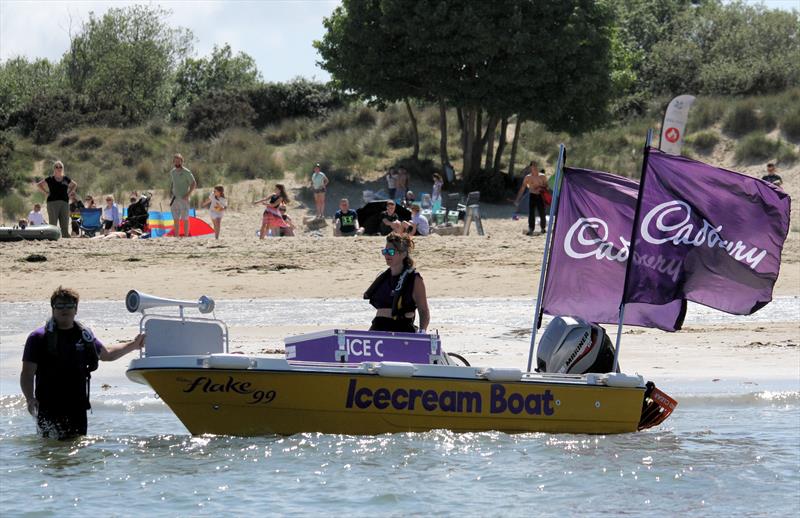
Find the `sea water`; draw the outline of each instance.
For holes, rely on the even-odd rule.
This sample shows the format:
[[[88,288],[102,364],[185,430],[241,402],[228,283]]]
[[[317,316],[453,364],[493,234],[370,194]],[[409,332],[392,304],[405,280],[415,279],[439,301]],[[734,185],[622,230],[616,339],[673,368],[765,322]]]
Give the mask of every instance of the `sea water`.
[[[310,434],[248,438],[216,436],[193,437],[149,388],[120,378],[105,390],[93,387],[89,437],[63,442],[39,439],[19,391],[16,374],[0,377],[0,506],[3,516],[79,516],[89,512],[106,516],[159,515],[347,514],[359,516],[425,514],[567,516],[577,514],[767,516],[795,516],[800,506],[800,394],[797,380],[778,380],[768,385],[687,386],[670,392],[681,401],[677,411],[660,427],[639,433],[602,436],[555,434],[453,433],[445,430],[373,436]],[[303,314],[285,309],[296,304],[288,301],[219,301],[216,316],[226,321],[234,334],[237,325],[253,326],[255,319],[265,325],[320,325],[335,327],[362,324],[371,314],[354,302],[317,300],[303,302]],[[478,318],[486,334],[497,336],[530,324],[531,303],[520,299],[433,300],[438,314],[460,319]],[[0,338],[28,332],[42,320],[46,304],[0,304]],[[136,327],[137,319],[117,303],[82,301],[80,318],[89,325]],[[735,317],[740,321],[797,321],[797,298],[776,299],[765,316]],[[711,310],[691,309],[692,323],[710,323],[721,317]],[[3,342],[1,352],[19,362],[20,346]]]

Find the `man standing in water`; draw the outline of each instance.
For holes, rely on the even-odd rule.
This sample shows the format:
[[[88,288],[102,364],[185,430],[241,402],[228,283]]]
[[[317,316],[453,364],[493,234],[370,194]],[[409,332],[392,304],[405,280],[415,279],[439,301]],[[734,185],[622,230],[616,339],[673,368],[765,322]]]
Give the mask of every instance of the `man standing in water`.
[[[187,169],[183,167],[183,158],[181,154],[174,154],[174,168],[170,171],[171,185],[171,192],[172,196],[170,205],[173,218],[174,230],[174,237],[179,237],[180,221],[183,220],[184,224],[184,236],[189,236],[189,205],[190,196],[197,186],[195,179],[191,172]]]
[[[87,434],[87,411],[90,407],[89,395],[90,375],[98,366],[98,360],[113,361],[134,350],[141,349],[144,343],[144,334],[139,334],[132,342],[106,346],[96,338],[88,328],[75,321],[79,298],[78,293],[72,289],[60,287],[51,295],[52,318],[42,327],[32,332],[27,339],[23,353],[20,386],[26,399],[28,411],[36,418],[39,430],[43,436],[61,440]]]
[[[535,227],[535,218],[534,209],[539,213],[541,233],[546,233],[545,205],[541,194],[547,189],[547,180],[545,176],[541,175],[536,163],[531,161],[528,174],[524,177],[521,185],[515,200],[515,205],[518,205],[523,195],[526,188],[529,190],[528,236],[533,235]]]

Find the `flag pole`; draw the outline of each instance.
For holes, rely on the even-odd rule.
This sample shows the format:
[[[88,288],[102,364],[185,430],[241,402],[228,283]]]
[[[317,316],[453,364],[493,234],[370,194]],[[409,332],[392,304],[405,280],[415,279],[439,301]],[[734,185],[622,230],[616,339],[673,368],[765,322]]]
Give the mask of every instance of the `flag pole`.
[[[643,158],[641,170],[639,186],[634,217],[634,223],[630,240],[622,298],[619,311],[619,319],[616,339],[612,372],[616,372],[618,368],[619,354],[620,349],[625,309],[625,295],[627,291],[629,277],[631,266],[633,262],[633,255],[634,245],[637,233],[636,225],[638,221],[641,206],[641,202],[645,179],[645,175],[653,133],[653,129],[648,129],[643,154]]]
[[[566,150],[564,144],[560,144],[555,176],[555,185],[550,207],[550,211],[547,223],[547,231],[545,240],[545,244],[535,308],[527,366],[527,372],[531,372],[536,340],[537,331],[541,323],[540,311],[541,311],[546,273],[549,261],[553,226],[560,193],[562,171],[566,157]]]

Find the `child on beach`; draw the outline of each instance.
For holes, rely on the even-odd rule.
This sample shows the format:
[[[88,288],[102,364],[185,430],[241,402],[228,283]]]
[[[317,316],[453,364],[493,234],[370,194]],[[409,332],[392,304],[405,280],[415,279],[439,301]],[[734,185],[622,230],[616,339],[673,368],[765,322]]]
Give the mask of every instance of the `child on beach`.
[[[267,234],[276,237],[280,234],[280,229],[290,226],[284,220],[279,208],[282,203],[286,204],[290,201],[283,184],[276,184],[274,192],[271,196],[256,201],[252,204],[264,204],[266,208],[263,213],[262,222],[259,238],[263,240]]]
[[[41,214],[41,205],[37,203],[34,205],[33,210],[29,212],[28,217],[28,224],[32,226],[39,225],[46,225],[42,212]]]
[[[281,203],[279,207],[279,211],[281,212],[283,219],[287,226],[279,229],[279,237],[295,237],[295,226],[291,218],[287,213],[287,208],[285,203]]]
[[[225,210],[227,209],[228,203],[224,193],[224,187],[221,185],[217,185],[210,194],[208,199],[203,202],[202,207],[209,207],[209,213],[215,233],[215,239],[219,239],[222,218]]]
[[[433,183],[431,197],[431,201],[433,205],[437,208],[441,206],[442,200],[442,188],[444,183],[442,178],[440,174],[434,172],[433,177]]]

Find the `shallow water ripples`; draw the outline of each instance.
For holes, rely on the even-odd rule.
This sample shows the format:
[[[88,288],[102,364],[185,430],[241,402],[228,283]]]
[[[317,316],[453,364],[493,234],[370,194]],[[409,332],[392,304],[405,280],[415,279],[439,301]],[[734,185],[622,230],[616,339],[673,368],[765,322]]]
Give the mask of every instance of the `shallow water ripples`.
[[[353,515],[461,514],[565,516],[583,513],[725,515],[790,515],[796,510],[800,480],[800,453],[797,440],[799,398],[796,394],[723,398],[687,398],[665,427],[642,433],[611,436],[528,434],[511,435],[495,432],[457,434],[443,430],[375,436],[304,434],[287,437],[242,438],[215,436],[190,437],[163,404],[127,405],[126,397],[103,400],[90,417],[91,436],[72,442],[43,441],[31,434],[33,424],[17,395],[0,399],[0,464],[3,468],[0,507],[11,515],[27,513],[84,514],[101,503],[105,515],[164,514],[328,514],[345,511]]]

